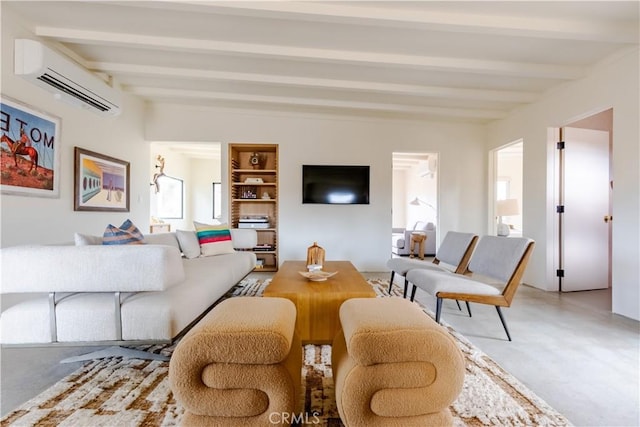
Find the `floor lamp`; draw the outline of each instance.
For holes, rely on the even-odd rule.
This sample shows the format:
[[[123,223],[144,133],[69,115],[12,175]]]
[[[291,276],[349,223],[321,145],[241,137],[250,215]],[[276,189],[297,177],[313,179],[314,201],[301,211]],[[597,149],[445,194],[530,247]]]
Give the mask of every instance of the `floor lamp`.
[[[503,216],[513,216],[519,214],[518,199],[505,199],[503,200],[498,200],[496,207],[496,213],[498,217],[497,234],[499,236],[507,237],[510,233],[510,228],[508,224],[503,223]]]
[[[437,213],[437,211],[435,207],[431,204],[417,197],[415,199],[408,203],[411,205],[418,206],[426,206],[431,208],[432,209]]]

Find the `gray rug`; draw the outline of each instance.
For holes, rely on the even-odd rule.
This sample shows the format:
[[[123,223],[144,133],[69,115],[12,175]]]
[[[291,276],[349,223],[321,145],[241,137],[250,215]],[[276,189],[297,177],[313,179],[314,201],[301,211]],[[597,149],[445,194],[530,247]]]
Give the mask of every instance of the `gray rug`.
[[[91,361],[0,420],[1,426],[174,426],[178,424],[184,410],[174,399],[168,384],[168,362],[116,358]],[[454,426],[563,426],[571,423],[459,334],[445,325],[456,340],[467,361],[465,381],[461,394],[450,408],[454,416]],[[331,368],[331,346],[306,345],[304,350],[303,391],[301,398],[310,424],[317,420],[311,414],[317,414],[320,426],[342,426],[336,409]],[[260,295],[268,281],[247,279],[230,291],[226,297]],[[369,280],[380,297],[388,296],[388,280]],[[146,346],[141,348],[150,352],[170,355],[175,346]],[[392,294],[399,297],[402,291],[394,286]],[[428,315],[433,316],[431,312],[421,306]]]

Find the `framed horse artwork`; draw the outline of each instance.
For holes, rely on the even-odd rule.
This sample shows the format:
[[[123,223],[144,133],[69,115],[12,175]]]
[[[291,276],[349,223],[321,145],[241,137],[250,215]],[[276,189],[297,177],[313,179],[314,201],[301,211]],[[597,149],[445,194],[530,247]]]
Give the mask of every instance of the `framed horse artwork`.
[[[60,154],[61,150],[59,144],[60,119],[47,113],[35,109],[1,94],[0,99],[0,189],[3,194],[59,198]]]

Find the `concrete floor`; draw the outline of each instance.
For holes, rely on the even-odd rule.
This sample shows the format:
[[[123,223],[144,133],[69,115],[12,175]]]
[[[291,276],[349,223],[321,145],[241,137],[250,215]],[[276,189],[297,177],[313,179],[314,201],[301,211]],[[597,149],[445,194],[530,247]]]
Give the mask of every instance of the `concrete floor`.
[[[610,313],[611,290],[604,290],[562,294],[541,291],[527,286],[521,286],[511,307],[503,310],[513,341],[508,343],[494,307],[471,304],[473,317],[469,318],[465,311],[459,312],[454,302],[445,302],[442,320],[450,324],[533,391],[577,426],[640,426],[639,368],[640,364],[640,323]],[[46,348],[3,348],[0,354],[1,375],[0,382],[0,408],[2,416],[78,368],[82,363],[58,364],[61,359],[95,350],[97,347],[50,347]],[[436,300],[419,290],[416,298],[433,311]],[[389,279],[388,273],[365,273],[366,278]]]
[[[640,323],[611,313],[611,290],[601,290],[559,294],[554,292],[546,292],[527,286],[521,286],[511,307],[503,310],[513,341],[509,343],[494,306],[471,304],[472,318],[469,317],[463,305],[463,311],[459,311],[454,301],[445,302],[441,320],[448,323],[549,404],[578,426],[640,426],[639,368],[640,364]],[[435,312],[435,299],[418,289],[416,299]]]

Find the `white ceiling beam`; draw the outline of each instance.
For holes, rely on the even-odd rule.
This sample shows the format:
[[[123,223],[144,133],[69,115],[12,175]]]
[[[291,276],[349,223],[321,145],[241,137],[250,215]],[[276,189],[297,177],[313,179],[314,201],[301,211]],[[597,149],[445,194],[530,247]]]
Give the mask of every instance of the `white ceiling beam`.
[[[103,62],[87,62],[87,66],[91,71],[110,73],[116,73],[120,75],[132,75],[152,77],[181,78],[249,83],[268,84],[309,88],[343,90],[435,98],[448,99],[489,101],[496,102],[525,103],[532,102],[538,99],[539,95],[531,92],[513,91],[487,90],[386,83],[306,77],[261,74],[197,69]]]
[[[570,16],[551,16],[543,17],[454,12],[434,10],[377,7],[374,2],[365,6],[357,3],[342,2],[248,1],[165,1],[161,2],[117,2],[123,5],[148,7],[204,13],[223,13],[235,15],[359,25],[381,25],[400,28],[415,28],[424,30],[481,34],[565,40],[592,41],[612,43],[637,43],[639,36],[639,29],[633,22],[612,24],[594,20],[576,19]]]
[[[388,53],[355,51],[247,43],[144,35],[38,26],[35,30],[36,36],[53,38],[71,43],[99,44],[125,47],[208,53],[219,53],[257,57],[266,57],[312,61],[318,61],[348,64],[382,66],[415,69],[521,77],[547,79],[570,80],[582,77],[584,73],[583,67],[461,58],[407,55]]]
[[[420,161],[426,161],[430,158],[430,154],[414,153],[393,153],[393,161],[397,161],[406,162],[416,163]]]
[[[179,146],[171,146],[170,150],[184,155],[188,157],[197,158],[217,159],[221,157],[220,152],[217,152],[209,150],[202,150],[186,149]]]
[[[273,96],[192,90],[174,89],[136,86],[126,88],[127,91],[135,95],[151,98],[198,99],[204,100],[233,101],[300,106],[361,110],[428,115],[475,119],[491,120],[503,118],[507,115],[506,111],[486,109],[480,110],[472,109],[414,106],[394,104],[347,101],[326,99]]]

